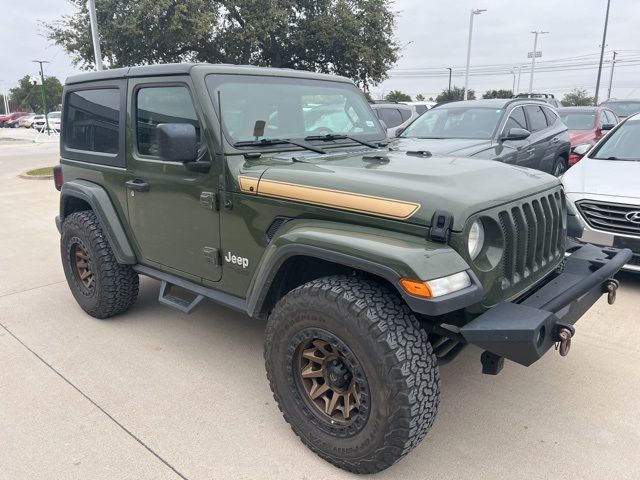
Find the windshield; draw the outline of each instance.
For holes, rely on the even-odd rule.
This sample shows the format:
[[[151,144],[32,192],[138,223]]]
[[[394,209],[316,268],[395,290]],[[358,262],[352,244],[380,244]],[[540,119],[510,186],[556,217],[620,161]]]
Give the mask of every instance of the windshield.
[[[386,135],[361,92],[353,85],[347,83],[296,78],[240,75],[209,75],[206,80],[208,89],[216,110],[218,110],[218,91],[220,91],[222,110],[222,121],[226,136],[234,143],[270,139],[302,139],[306,137],[320,135],[346,135],[363,140],[383,140]]]
[[[426,138],[456,138],[479,139],[491,139],[503,113],[503,109],[476,107],[468,107],[442,106],[426,111],[402,132],[401,137]]]
[[[633,102],[605,102],[605,105],[612,110],[613,110],[616,115],[620,117],[626,117],[634,114],[640,112],[640,101],[635,101]]]
[[[567,126],[569,130],[590,130],[594,128],[595,124],[595,112],[571,112],[557,111],[563,123]]]
[[[636,161],[640,160],[640,120],[633,120],[625,123],[615,130],[610,133],[605,142],[594,153],[589,155],[590,158],[602,160],[631,160]]]

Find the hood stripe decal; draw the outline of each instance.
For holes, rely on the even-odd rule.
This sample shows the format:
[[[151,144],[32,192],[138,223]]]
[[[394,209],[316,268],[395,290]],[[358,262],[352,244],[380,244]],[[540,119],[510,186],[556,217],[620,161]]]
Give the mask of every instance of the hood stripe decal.
[[[261,196],[292,200],[317,205],[396,219],[406,219],[412,216],[420,208],[420,204],[416,203],[343,191],[277,181],[240,176],[238,178],[241,190],[247,193],[256,193]]]

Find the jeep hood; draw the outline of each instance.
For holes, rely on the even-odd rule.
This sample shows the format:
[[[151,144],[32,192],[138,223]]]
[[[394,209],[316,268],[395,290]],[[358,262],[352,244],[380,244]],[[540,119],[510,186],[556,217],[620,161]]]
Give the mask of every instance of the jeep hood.
[[[263,171],[258,183],[251,187],[257,194],[393,219],[423,225],[429,225],[435,210],[446,210],[454,216],[453,230],[461,231],[467,218],[474,213],[543,191],[560,184],[556,178],[539,171],[507,165],[496,161],[449,157],[414,157],[401,152],[373,152],[345,156],[332,154],[302,157],[297,156],[298,161],[270,165]],[[382,154],[382,161],[369,157]]]
[[[391,146],[395,149],[403,151],[429,151],[434,154],[461,156],[471,156],[481,151],[491,148],[493,145],[491,140],[473,139],[440,139],[438,138],[430,139],[412,138],[408,137],[406,138],[397,138],[392,141]]]

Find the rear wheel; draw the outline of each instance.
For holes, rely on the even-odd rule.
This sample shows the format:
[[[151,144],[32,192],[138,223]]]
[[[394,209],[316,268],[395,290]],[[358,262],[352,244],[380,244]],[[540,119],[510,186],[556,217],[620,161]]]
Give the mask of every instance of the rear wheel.
[[[312,281],[290,292],[277,304],[267,323],[265,357],[267,373],[274,396],[286,420],[305,444],[324,459],[341,468],[357,473],[374,473],[387,468],[409,452],[423,439],[434,422],[439,401],[439,375],[435,357],[426,335],[398,295],[375,282],[354,277],[334,276]]]
[[[93,211],[80,211],[67,216],[62,226],[61,253],[65,275],[72,293],[79,305],[91,316],[102,319],[111,317],[127,310],[135,302],[138,293],[139,281],[137,274],[130,265],[122,265],[118,263],[99,222]]]

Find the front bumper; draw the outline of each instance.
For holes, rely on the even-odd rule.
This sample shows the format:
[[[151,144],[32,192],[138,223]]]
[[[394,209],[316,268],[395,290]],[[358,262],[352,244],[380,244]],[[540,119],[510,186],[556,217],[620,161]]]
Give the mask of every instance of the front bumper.
[[[522,365],[529,366],[543,356],[559,339],[559,332],[563,327],[573,329],[572,325],[605,293],[610,279],[633,256],[630,249],[599,248],[592,245],[585,245],[566,258],[563,271],[516,302],[502,302],[459,329],[466,343],[478,346],[491,353],[496,359],[506,358]]]

